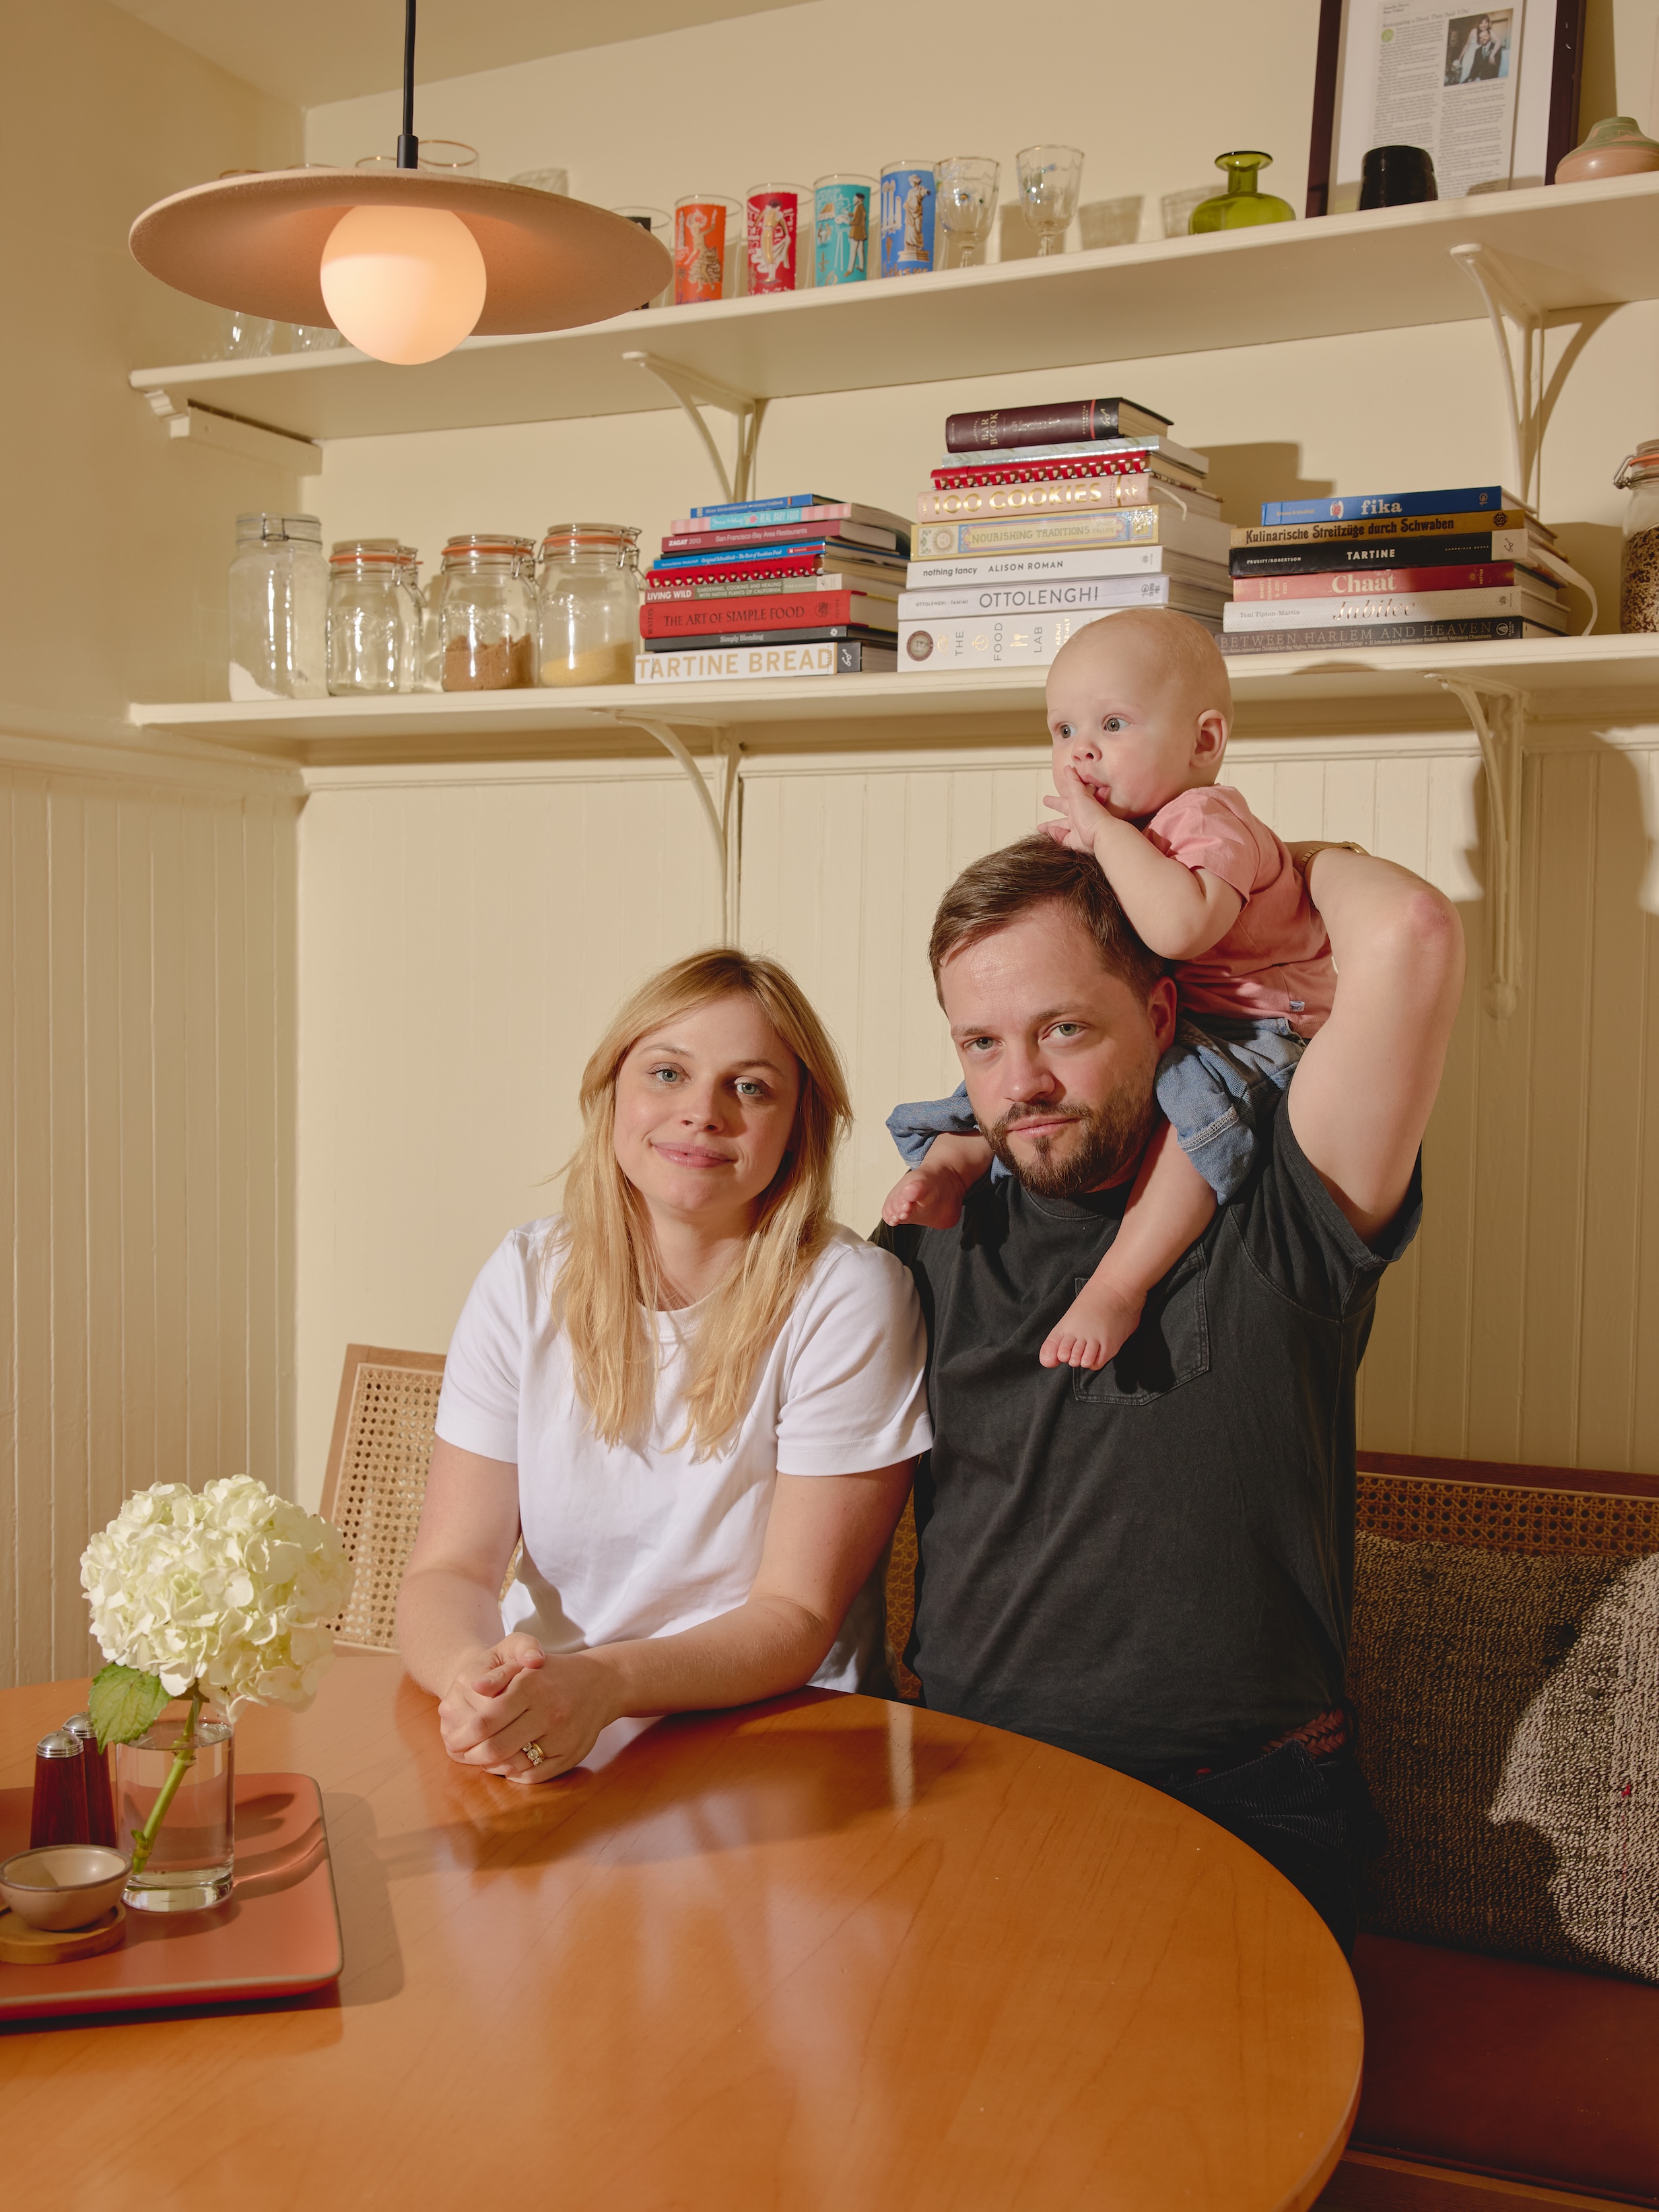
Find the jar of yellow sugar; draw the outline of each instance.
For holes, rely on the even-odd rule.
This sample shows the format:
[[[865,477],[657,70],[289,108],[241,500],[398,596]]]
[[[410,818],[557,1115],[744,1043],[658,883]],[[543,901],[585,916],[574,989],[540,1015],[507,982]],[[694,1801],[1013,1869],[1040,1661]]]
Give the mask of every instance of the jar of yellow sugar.
[[[638,529],[613,524],[577,523],[550,526],[541,544],[538,581],[540,684],[545,687],[631,683],[639,641],[640,587],[636,556]]]

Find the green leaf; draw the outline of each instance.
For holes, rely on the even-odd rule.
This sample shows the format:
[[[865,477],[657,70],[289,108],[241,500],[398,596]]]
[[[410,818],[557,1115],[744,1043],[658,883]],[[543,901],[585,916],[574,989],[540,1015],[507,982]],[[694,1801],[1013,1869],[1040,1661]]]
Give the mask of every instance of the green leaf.
[[[143,1735],[169,1703],[169,1694],[159,1677],[130,1667],[112,1664],[105,1667],[93,1680],[88,1705],[100,1751],[113,1744],[130,1743]]]

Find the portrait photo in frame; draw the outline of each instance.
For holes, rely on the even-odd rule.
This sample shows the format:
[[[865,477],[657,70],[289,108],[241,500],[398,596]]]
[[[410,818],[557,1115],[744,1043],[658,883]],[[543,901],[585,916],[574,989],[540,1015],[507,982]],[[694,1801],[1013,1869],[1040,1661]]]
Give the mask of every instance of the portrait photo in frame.
[[[1375,145],[1420,145],[1433,157],[1440,198],[1541,185],[1553,180],[1556,161],[1576,143],[1586,0],[1511,0],[1486,10],[1466,0],[1321,0],[1306,216],[1352,212],[1359,204],[1362,158]]]

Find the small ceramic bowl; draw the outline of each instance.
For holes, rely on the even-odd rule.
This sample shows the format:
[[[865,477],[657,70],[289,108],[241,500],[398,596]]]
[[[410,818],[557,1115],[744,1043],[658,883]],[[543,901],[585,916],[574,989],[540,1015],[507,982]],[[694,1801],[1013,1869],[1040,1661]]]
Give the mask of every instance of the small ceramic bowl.
[[[108,1846],[77,1844],[43,1846],[15,1854],[0,1864],[0,1898],[28,1924],[46,1930],[61,1931],[88,1927],[101,1918],[120,1899],[129,1875],[129,1863],[123,1854]]]

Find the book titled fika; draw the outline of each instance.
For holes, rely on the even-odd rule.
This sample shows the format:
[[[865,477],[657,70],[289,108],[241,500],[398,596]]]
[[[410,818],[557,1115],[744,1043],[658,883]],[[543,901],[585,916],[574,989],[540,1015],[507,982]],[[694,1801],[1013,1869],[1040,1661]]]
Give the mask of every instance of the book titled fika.
[[[1491,514],[1497,510],[1519,509],[1522,502],[1497,485],[1436,490],[1369,494],[1262,502],[1260,522],[1263,527],[1387,520],[1447,514]]]

